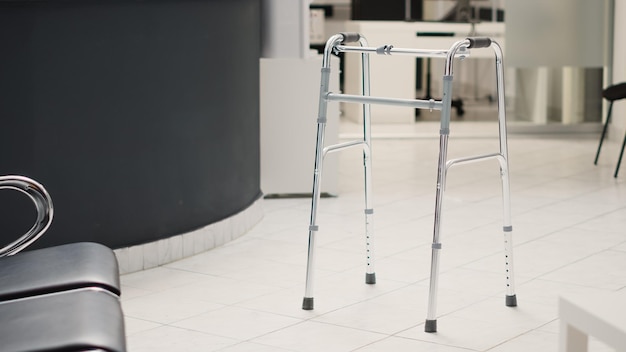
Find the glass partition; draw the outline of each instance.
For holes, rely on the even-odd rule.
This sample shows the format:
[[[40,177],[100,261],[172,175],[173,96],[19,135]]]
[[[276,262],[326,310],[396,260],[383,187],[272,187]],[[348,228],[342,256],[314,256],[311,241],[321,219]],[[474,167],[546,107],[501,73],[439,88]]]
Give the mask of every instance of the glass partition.
[[[505,3],[506,14],[505,51],[506,64],[510,71],[507,84],[509,103],[511,107],[510,120],[540,124],[560,123],[565,124],[576,124],[601,121],[602,99],[601,92],[603,87],[607,85],[606,79],[610,65],[610,46],[607,39],[611,32],[609,14],[610,0],[591,1],[585,0],[537,0],[511,1]]]

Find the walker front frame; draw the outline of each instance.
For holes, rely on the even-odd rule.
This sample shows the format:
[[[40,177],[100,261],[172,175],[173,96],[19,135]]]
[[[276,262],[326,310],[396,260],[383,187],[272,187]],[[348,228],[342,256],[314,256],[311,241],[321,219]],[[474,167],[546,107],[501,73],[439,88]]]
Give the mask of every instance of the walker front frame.
[[[323,55],[317,125],[317,135],[310,220],[305,294],[302,306],[303,310],[312,310],[314,306],[313,294],[316,235],[319,230],[316,220],[319,202],[324,158],[327,154],[354,147],[361,147],[363,151],[365,184],[364,190],[365,202],[366,270],[365,280],[366,284],[376,284],[372,227],[373,215],[371,175],[371,119],[370,104],[377,104],[408,107],[441,111],[438,165],[429,289],[428,310],[425,326],[425,332],[437,332],[436,314],[439,272],[439,259],[441,248],[441,223],[443,198],[448,170],[455,165],[485,160],[495,159],[499,162],[502,185],[503,213],[503,228],[505,249],[506,293],[505,302],[506,306],[517,306],[513,269],[513,255],[508,152],[505,107],[503,58],[502,49],[498,43],[489,38],[483,37],[466,38],[453,44],[448,50],[427,50],[394,48],[391,44],[378,47],[369,47],[366,39],[360,33],[341,33],[331,37],[326,44]],[[492,48],[495,54],[499,136],[499,152],[449,160],[447,154],[450,129],[450,123],[454,59],[467,57],[471,48]],[[381,55],[409,55],[417,57],[440,58],[446,60],[443,78],[443,94],[441,100],[429,100],[374,97],[370,95],[369,57],[371,53]],[[328,102],[358,103],[363,105],[363,139],[328,146],[324,147],[327,107]],[[352,95],[329,92],[330,65],[330,56],[334,53],[360,53],[362,62],[362,95]],[[345,45],[358,42],[359,46]]]

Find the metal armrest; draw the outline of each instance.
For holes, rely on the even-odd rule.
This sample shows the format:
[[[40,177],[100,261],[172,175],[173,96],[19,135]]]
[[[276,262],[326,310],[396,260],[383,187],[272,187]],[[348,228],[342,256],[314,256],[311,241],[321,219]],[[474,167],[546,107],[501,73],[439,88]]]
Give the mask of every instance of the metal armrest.
[[[0,249],[0,257],[14,255],[27,247],[44,234],[51,224],[53,217],[53,206],[51,197],[43,186],[37,182],[27,177],[14,175],[0,176],[0,189],[12,189],[26,194],[34,203],[37,211],[37,217],[35,222],[31,228],[22,236],[13,242]]]

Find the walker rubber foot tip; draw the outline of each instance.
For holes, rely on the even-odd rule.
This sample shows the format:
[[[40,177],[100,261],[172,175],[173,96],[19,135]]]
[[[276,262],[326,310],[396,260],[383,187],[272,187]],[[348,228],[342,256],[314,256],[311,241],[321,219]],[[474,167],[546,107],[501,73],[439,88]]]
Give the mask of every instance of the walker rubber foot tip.
[[[302,309],[305,310],[313,310],[314,308],[314,298],[312,297],[305,297],[303,300]]]
[[[366,273],[366,284],[376,284],[376,277],[375,273]]]
[[[428,320],[427,318],[425,325],[425,332],[430,333],[438,332],[437,331],[437,320]]]
[[[516,295],[508,296],[507,294],[506,299],[506,306],[511,307],[515,307],[517,306],[517,302]]]

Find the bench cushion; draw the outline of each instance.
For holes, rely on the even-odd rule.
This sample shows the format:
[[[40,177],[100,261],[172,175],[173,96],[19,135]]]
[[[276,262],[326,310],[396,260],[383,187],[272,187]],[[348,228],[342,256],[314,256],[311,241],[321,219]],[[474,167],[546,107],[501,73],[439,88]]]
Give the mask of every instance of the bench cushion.
[[[74,291],[69,291],[0,303],[0,342],[2,350],[16,352],[27,351],[32,352],[55,351],[77,351],[98,350],[114,352],[126,351],[126,346],[123,315],[118,297],[101,289],[81,289]]]
[[[0,301],[86,287],[100,287],[120,296],[120,288],[118,264],[114,252],[109,248],[98,243],[80,242],[24,252],[12,256],[0,258]]]

